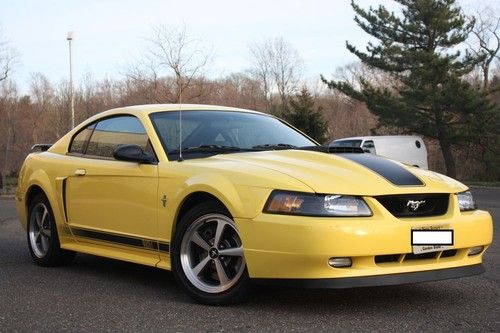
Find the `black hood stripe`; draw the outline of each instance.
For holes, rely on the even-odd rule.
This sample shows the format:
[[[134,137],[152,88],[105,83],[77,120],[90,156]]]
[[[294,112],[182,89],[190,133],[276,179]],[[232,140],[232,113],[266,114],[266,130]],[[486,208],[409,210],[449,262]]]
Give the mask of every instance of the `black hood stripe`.
[[[337,155],[362,165],[367,168],[375,172],[387,180],[395,185],[402,186],[424,186],[423,182],[413,174],[393,161],[371,154],[365,153],[361,154],[339,154]]]

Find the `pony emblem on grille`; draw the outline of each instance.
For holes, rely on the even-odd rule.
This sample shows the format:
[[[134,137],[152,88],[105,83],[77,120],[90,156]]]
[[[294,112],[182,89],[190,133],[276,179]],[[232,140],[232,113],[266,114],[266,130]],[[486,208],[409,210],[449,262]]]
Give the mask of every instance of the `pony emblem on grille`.
[[[414,212],[417,211],[420,206],[426,202],[426,200],[419,200],[421,201],[415,200],[409,200],[406,206],[409,207],[410,210]]]

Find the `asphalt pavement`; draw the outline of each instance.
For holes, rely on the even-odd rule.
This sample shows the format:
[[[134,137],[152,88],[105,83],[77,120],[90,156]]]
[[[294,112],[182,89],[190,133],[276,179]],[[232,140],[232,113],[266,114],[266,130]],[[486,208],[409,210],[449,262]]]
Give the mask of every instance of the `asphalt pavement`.
[[[499,226],[495,225],[494,242],[485,255],[484,262],[487,271],[483,275],[460,279],[409,285],[341,290],[312,290],[265,287],[257,289],[254,296],[246,303],[223,307],[213,307],[196,304],[179,289],[171,273],[157,269],[88,255],[79,254],[72,265],[55,268],[44,268],[33,265],[28,251],[25,234],[16,217],[13,199],[0,199],[0,332],[58,332],[62,331],[89,332],[145,331],[150,332],[237,332],[241,331],[264,332],[306,332],[339,331],[371,332],[376,331],[451,332],[500,332],[500,235]],[[500,189],[486,189],[474,188],[473,192],[481,208],[491,211],[496,225],[500,220]]]

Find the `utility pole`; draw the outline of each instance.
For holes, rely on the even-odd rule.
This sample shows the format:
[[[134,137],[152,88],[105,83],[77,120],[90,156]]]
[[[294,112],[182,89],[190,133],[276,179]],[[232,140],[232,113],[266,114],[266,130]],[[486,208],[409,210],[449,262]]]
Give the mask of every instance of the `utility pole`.
[[[75,121],[74,102],[74,96],[73,77],[73,73],[72,52],[72,47],[73,33],[74,32],[70,31],[67,34],[67,38],[69,45],[69,63],[70,69],[69,67],[70,87],[71,109],[71,129],[73,129],[75,125]]]

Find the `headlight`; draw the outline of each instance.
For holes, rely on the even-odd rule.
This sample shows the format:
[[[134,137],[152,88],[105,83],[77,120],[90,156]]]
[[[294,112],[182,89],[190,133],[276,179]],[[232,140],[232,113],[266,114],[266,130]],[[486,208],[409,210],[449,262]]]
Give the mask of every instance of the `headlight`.
[[[466,192],[457,193],[457,195],[460,211],[466,211],[475,210],[477,207],[475,203],[472,195],[470,191],[464,191]]]
[[[265,213],[313,216],[372,216],[372,212],[362,198],[354,196],[344,195],[320,195],[308,193],[293,192],[277,191],[273,191],[268,199],[264,208]]]

